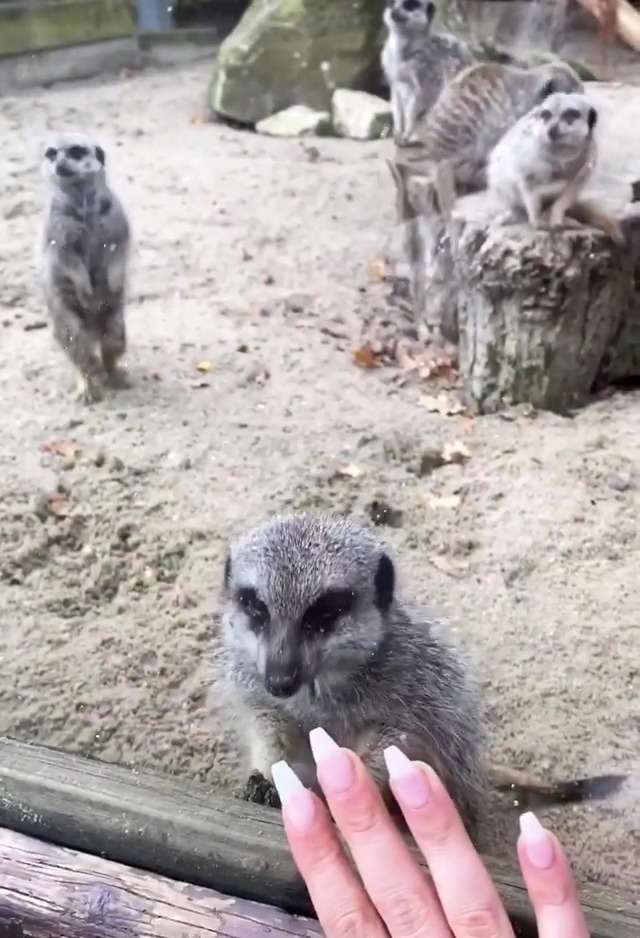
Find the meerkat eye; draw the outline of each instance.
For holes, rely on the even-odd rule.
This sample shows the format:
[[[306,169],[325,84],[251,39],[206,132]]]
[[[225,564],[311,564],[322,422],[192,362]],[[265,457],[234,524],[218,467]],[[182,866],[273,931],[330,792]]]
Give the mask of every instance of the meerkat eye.
[[[419,0],[404,0],[403,8],[407,12],[413,12],[419,10],[421,5]]]
[[[71,145],[67,150],[67,154],[69,158],[75,161],[79,161],[86,157],[87,151],[85,147],[78,145]]]
[[[53,163],[57,155],[57,149],[53,147],[48,147],[45,152],[45,158]]]
[[[580,111],[576,109],[567,109],[562,116],[565,121],[570,124],[580,119],[581,115]]]
[[[551,111],[547,109],[543,109],[540,113],[540,117],[544,122],[548,122],[552,117],[552,115]]]
[[[338,591],[327,591],[306,609],[302,619],[302,629],[310,635],[325,634],[333,628],[340,617],[348,613],[353,607],[355,600],[355,593],[351,591]]]
[[[256,592],[253,588],[247,587],[239,590],[236,597],[237,603],[250,620],[252,629],[258,631],[265,627],[269,621],[269,612],[267,607],[258,597]]]

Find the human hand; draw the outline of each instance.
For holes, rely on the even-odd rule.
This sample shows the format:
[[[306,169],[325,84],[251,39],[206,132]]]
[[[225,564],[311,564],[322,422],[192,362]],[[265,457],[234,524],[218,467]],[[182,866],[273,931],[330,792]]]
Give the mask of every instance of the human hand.
[[[492,880],[470,840],[455,807],[435,772],[426,764],[410,761],[394,746],[384,751],[391,788],[432,875],[430,881],[405,843],[360,759],[353,752],[341,748],[320,728],[309,734],[320,784],[329,808],[303,785],[284,761],[273,765],[273,779],[281,799],[285,829],[294,858],[305,882],[326,938],[514,938],[514,932]],[[521,816],[518,846],[519,861],[536,916],[539,938],[590,938],[568,862],[558,840],[529,813]],[[358,872],[349,863],[331,822],[331,814],[351,853]]]

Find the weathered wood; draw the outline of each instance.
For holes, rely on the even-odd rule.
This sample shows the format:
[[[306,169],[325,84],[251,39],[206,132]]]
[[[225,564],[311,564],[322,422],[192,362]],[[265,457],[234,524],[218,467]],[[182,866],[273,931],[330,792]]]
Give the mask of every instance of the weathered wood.
[[[297,918],[271,906],[224,895],[216,891],[173,880],[65,848],[57,847],[12,831],[0,829],[0,920],[12,916],[19,920],[29,938],[216,938],[249,938],[259,933],[278,938],[311,938],[322,935],[318,923],[307,918]],[[5,936],[0,923],[0,938]]]
[[[631,219],[624,221],[629,243],[621,250],[604,233],[587,228],[557,232],[533,231],[528,224],[496,225],[498,210],[487,193],[469,195],[445,207],[433,167],[417,152],[397,157],[393,174],[396,187],[399,220],[406,225],[405,252],[409,266],[414,315],[436,337],[459,343],[459,369],[469,404],[485,414],[519,402],[562,413],[587,402],[596,386],[603,381],[640,378],[640,277],[640,244]]]
[[[202,786],[175,779],[157,777],[64,752],[0,738],[0,827],[150,872],[245,899],[272,904],[296,914],[313,914],[308,894],[291,858],[278,812],[214,794]],[[593,889],[582,894],[592,938],[637,938],[640,927],[640,914],[627,898],[609,890]],[[536,932],[527,897],[520,878],[504,863],[485,858],[520,938],[533,938]]]

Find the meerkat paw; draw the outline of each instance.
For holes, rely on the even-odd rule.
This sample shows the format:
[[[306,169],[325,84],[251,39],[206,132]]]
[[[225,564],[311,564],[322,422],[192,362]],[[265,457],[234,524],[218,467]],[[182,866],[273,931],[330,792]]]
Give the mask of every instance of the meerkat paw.
[[[77,381],[76,392],[76,398],[82,405],[90,405],[98,402],[102,400],[104,396],[104,389],[102,383],[97,375],[80,375]]]
[[[130,388],[132,384],[130,376],[128,372],[124,367],[114,365],[107,369],[106,370],[106,381],[111,388],[118,390],[124,390]]]
[[[271,781],[267,779],[258,771],[253,771],[249,776],[240,794],[240,799],[248,802],[277,808],[281,807],[280,800],[274,785]]]

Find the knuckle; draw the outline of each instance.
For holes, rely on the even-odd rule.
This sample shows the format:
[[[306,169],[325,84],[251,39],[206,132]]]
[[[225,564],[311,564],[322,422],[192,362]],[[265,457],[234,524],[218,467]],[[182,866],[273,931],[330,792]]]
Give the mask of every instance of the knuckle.
[[[379,807],[373,799],[360,792],[346,808],[344,820],[340,819],[339,826],[344,833],[361,834],[371,831],[378,824],[381,819],[381,813]]]
[[[450,916],[450,923],[453,933],[460,938],[499,938],[502,932],[500,918],[497,908],[487,906],[468,910]]]
[[[373,932],[373,925],[370,914],[362,907],[337,907],[332,910],[331,914],[325,917],[323,924],[324,932],[334,938],[368,938]]]
[[[399,938],[414,938],[419,935],[425,934],[430,916],[428,905],[424,898],[416,893],[404,891],[400,893],[388,893],[376,901],[376,905],[382,918],[390,928],[393,934]]]

